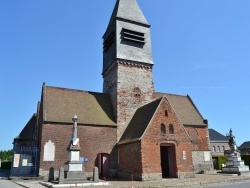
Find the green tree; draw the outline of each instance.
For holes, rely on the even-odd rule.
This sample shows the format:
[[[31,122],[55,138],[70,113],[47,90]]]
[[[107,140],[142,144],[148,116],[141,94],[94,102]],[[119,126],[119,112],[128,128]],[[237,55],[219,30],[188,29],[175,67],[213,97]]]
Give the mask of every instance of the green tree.
[[[1,150],[0,153],[0,159],[3,161],[12,161],[13,150]]]

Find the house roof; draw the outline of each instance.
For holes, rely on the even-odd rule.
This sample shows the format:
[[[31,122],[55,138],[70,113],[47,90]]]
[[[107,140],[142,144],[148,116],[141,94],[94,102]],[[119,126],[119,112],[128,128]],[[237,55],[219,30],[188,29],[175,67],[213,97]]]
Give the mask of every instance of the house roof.
[[[207,126],[207,124],[204,120],[204,119],[195,105],[192,100],[187,94],[187,96],[171,94],[163,93],[156,92],[155,94],[156,98],[159,98],[163,96],[166,96],[167,98],[174,110],[177,115],[177,116],[184,126],[185,125],[192,125]]]
[[[119,18],[127,20],[132,21],[139,23],[148,25],[148,23],[138,4],[136,0],[117,0],[116,4],[111,17],[110,19],[109,26],[113,21],[114,19]]]
[[[135,113],[133,117],[129,123],[118,144],[121,144],[135,141],[140,140],[140,139],[145,131],[150,122],[153,117],[154,114],[162,99],[163,98],[161,98],[154,101],[139,108]]]
[[[243,143],[239,148],[239,149],[250,148],[250,141],[247,141]]]
[[[209,132],[210,142],[228,142],[228,138],[220,133],[216,131],[213,129],[209,129]]]
[[[33,115],[31,118],[20,133],[15,139],[14,137],[14,141],[17,140],[31,140],[33,139],[33,135],[35,128],[37,116],[38,115],[34,114]]]
[[[109,126],[117,126],[114,120],[112,106],[110,98],[107,94],[91,92],[87,91],[70,89],[54,87],[43,85],[43,109],[44,118],[43,116],[45,122],[68,123],[72,123],[72,117],[77,114],[78,118],[78,123],[81,124],[102,125]]]

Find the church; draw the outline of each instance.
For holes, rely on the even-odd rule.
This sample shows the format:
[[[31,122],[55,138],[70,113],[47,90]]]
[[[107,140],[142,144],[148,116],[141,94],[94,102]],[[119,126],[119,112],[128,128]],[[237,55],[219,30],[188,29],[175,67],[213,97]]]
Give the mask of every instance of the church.
[[[81,151],[80,155],[83,160],[87,177],[92,177],[93,167],[98,167],[100,178],[117,177],[123,179],[130,179],[132,174],[135,180],[153,180],[165,178],[183,178],[194,177],[195,172],[210,171],[213,167],[209,142],[208,121],[203,118],[190,96],[165,93],[155,91],[152,71],[154,64],[152,57],[152,50],[150,32],[150,26],[136,0],[117,0],[116,4],[103,37],[103,67],[102,71],[103,81],[103,93],[59,87],[49,86],[43,83],[42,88],[41,98],[37,106],[37,110],[14,141],[14,162],[12,168],[12,175],[22,176],[30,174],[47,178],[51,169],[57,174],[60,167],[64,166],[68,158],[67,148],[72,137],[72,119],[76,114],[78,118],[78,135],[80,142]],[[24,174],[20,174],[17,168],[22,168]]]

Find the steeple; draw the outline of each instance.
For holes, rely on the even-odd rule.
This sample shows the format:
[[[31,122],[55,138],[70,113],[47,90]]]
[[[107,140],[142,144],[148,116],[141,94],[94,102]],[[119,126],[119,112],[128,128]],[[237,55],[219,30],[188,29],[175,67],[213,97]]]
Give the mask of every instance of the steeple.
[[[137,3],[136,0],[117,0],[116,4],[114,9],[110,20],[109,25],[116,19],[118,19],[130,21],[136,22],[140,24],[143,24],[149,27],[149,25],[145,17]]]
[[[140,8],[136,0],[117,0],[116,4],[111,17],[106,31],[103,37],[104,41],[103,46],[103,73],[118,59],[127,60],[135,62],[142,64],[153,64],[152,55],[151,45],[150,30],[150,26],[147,21]]]
[[[118,124],[118,141],[129,122],[137,108],[150,102],[153,101],[154,87],[152,71],[153,65],[150,32],[150,27],[140,8],[135,0],[117,0],[106,31],[103,37],[103,80],[103,92],[110,94],[111,99],[117,124]]]

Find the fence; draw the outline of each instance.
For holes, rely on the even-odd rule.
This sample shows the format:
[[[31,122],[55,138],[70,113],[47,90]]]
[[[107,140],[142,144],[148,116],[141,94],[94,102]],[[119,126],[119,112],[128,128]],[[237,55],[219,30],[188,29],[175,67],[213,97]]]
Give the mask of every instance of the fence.
[[[39,149],[36,147],[25,147],[15,146],[13,150],[13,162],[11,168],[11,176],[26,177],[31,177],[38,176],[38,161]]]

